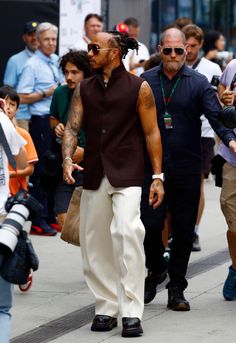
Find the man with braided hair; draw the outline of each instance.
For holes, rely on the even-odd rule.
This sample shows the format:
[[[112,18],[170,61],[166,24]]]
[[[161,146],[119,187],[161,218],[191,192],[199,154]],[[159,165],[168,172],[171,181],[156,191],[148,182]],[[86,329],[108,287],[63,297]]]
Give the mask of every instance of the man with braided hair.
[[[153,170],[153,181],[150,188],[149,204],[155,208],[159,206],[163,199],[164,194],[162,180],[162,150],[159,130],[157,124],[156,112],[154,98],[151,90],[146,81],[127,72],[121,60],[128,50],[138,48],[137,41],[116,32],[103,32],[97,34],[88,46],[88,53],[91,65],[95,72],[95,75],[81,82],[74,92],[68,121],[65,130],[62,149],[63,153],[64,178],[69,184],[74,182],[71,171],[82,168],[72,162],[72,157],[77,145],[77,138],[82,122],[86,137],[86,144],[84,152],[84,188],[81,201],[80,212],[81,217],[80,224],[81,248],[85,278],[96,299],[96,314],[91,327],[91,331],[108,331],[117,326],[117,316],[121,315],[123,328],[122,337],[131,337],[140,336],[143,332],[141,325],[143,309],[145,266],[143,245],[144,233],[144,228],[140,218],[140,210],[141,188],[144,176],[144,160],[143,153],[145,140]]]

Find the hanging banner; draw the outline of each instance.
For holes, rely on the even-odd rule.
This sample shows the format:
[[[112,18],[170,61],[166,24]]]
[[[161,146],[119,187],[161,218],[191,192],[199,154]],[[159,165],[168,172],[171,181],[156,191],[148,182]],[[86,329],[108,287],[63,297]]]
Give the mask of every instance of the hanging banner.
[[[67,52],[69,48],[73,46],[84,34],[84,20],[87,14],[94,13],[101,14],[101,0],[60,0],[60,9],[59,42],[59,54],[60,56]]]

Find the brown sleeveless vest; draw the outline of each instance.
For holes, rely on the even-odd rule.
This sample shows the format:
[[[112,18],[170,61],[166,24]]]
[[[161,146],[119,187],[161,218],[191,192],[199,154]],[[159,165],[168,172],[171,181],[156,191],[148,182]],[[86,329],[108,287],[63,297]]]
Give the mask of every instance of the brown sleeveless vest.
[[[94,190],[98,188],[104,175],[106,175],[112,186],[117,187],[142,186],[144,175],[144,163],[143,159],[144,137],[138,113],[136,109],[139,91],[141,85],[144,80],[133,75],[126,71],[122,63],[120,66],[113,71],[106,88],[103,83],[102,74],[99,73],[88,79],[83,80],[80,85],[81,96],[84,112],[84,118],[83,127],[85,131],[86,139],[86,145],[84,155],[84,188]]]

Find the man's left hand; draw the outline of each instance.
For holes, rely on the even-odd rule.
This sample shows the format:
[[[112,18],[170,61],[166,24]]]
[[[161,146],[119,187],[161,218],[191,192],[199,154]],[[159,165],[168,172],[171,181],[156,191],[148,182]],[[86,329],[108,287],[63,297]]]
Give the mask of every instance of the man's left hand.
[[[229,147],[232,152],[236,153],[236,141],[232,140],[229,142]]]
[[[153,205],[153,209],[156,209],[162,203],[164,196],[164,189],[162,180],[158,179],[154,179],[150,187],[149,198],[149,205]]]

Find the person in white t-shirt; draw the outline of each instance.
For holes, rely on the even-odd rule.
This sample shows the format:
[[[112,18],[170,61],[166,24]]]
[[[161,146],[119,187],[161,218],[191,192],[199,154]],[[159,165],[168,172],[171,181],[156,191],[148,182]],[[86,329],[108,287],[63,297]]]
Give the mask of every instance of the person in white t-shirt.
[[[6,138],[11,150],[14,159],[15,159],[17,167],[21,169],[25,168],[27,165],[27,157],[26,152],[24,148],[25,142],[23,138],[17,133],[14,126],[10,120],[4,112],[5,107],[5,103],[3,99],[0,99],[0,123],[5,134]],[[10,322],[11,316],[10,311],[12,304],[12,285],[0,276],[0,343],[8,343],[10,335]],[[4,219],[5,214],[4,207],[9,194],[9,185],[8,160],[4,148],[0,142],[0,227]],[[3,260],[3,255],[0,254],[0,267]]]
[[[196,70],[200,73],[206,76],[208,80],[217,92],[217,84],[222,73],[219,65],[209,60],[204,57],[200,58],[199,55],[200,50],[203,44],[203,37],[204,37],[202,29],[196,25],[192,24],[188,24],[182,28],[182,30],[186,37],[187,50],[186,63],[188,66]],[[202,124],[201,138],[202,154],[202,169],[201,192],[198,211],[198,216],[197,221],[195,227],[195,232],[192,251],[200,251],[201,249],[199,242],[198,229],[199,224],[201,219],[204,208],[204,179],[208,177],[211,167],[211,161],[214,156],[215,135],[208,121],[204,115],[201,116]]]
[[[124,63],[127,70],[138,76],[140,76],[144,71],[144,66],[145,62],[149,59],[150,56],[148,48],[142,43],[138,41],[139,47],[138,52],[130,50],[127,55],[125,59],[125,60],[130,62],[128,67],[126,63]],[[132,17],[131,17],[124,19],[124,24],[128,25],[128,30],[129,36],[137,40],[138,40],[138,37],[140,30],[140,25],[137,19]]]
[[[90,13],[85,17],[84,24],[84,32],[85,34],[70,48],[74,51],[78,51],[80,50],[87,51],[87,47],[90,42],[91,44],[91,41],[93,37],[96,33],[101,32],[103,29],[103,17],[95,13]]]

